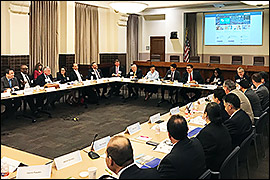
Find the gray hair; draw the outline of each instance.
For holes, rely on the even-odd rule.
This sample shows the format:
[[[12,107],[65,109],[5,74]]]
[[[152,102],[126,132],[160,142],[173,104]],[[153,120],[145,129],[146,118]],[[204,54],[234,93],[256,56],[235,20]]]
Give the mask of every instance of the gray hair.
[[[241,67],[239,67],[238,66],[237,71],[241,71],[245,72],[245,70]]]
[[[50,69],[50,67],[49,66],[45,66],[43,70],[44,71],[48,69]]]
[[[236,89],[236,83],[233,81],[229,79],[228,79],[224,81],[223,86],[227,87],[229,91],[231,91],[235,89]]]

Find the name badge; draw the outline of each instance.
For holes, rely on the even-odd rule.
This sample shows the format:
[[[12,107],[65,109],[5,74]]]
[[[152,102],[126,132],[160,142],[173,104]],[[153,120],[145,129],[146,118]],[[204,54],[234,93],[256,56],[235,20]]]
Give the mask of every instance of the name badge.
[[[46,92],[50,92],[55,91],[55,87],[49,87],[51,88],[46,88]]]
[[[239,83],[239,82],[242,80],[238,79],[235,81]]]
[[[96,73],[92,72],[93,75]]]
[[[45,165],[40,165],[24,167],[18,167],[17,172],[17,179],[39,179],[50,178],[51,176],[52,162],[51,164]]]
[[[60,170],[66,167],[73,165],[82,161],[81,154],[80,156],[80,152],[78,149],[77,151],[64,155],[54,159],[54,160],[57,170]]]
[[[127,130],[130,135],[131,135],[141,130],[140,123],[138,122],[134,124],[127,127]]]
[[[154,123],[160,120],[160,113],[156,114],[150,117],[150,122],[153,123]]]
[[[133,75],[135,73],[131,72],[130,71],[130,75]]]
[[[171,109],[170,110],[170,114],[173,115],[179,114],[180,112],[179,106],[176,107]]]
[[[95,151],[97,151],[101,149],[105,148],[110,140],[110,136],[107,136],[107,137],[100,139],[94,142],[94,146],[93,147]]]
[[[171,73],[170,75],[169,73],[167,77],[171,77]]]
[[[118,74],[121,74],[123,72],[119,71],[118,70]]]

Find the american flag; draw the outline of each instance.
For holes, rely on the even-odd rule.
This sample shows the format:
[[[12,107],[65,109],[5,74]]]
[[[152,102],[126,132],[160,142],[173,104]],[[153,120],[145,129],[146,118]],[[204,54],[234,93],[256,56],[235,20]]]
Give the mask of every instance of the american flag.
[[[184,62],[189,62],[190,56],[190,44],[188,38],[186,37],[185,45],[184,54]]]

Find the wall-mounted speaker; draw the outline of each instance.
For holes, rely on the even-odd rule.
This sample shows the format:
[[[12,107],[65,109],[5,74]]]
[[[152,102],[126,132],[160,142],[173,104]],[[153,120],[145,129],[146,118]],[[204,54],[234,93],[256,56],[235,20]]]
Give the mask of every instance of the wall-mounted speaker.
[[[177,31],[175,31],[171,32],[170,40],[171,39],[178,39],[177,35]]]

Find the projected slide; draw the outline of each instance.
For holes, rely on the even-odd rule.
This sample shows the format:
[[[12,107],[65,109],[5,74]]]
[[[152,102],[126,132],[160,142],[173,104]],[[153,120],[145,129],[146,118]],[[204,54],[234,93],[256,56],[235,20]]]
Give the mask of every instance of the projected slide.
[[[262,45],[262,12],[237,12],[239,13],[209,14],[205,15],[205,24],[204,35],[205,45]]]

